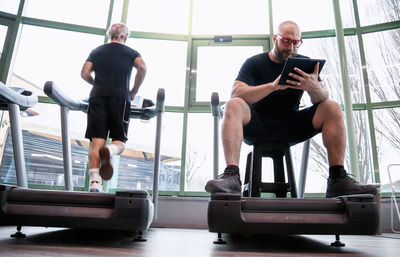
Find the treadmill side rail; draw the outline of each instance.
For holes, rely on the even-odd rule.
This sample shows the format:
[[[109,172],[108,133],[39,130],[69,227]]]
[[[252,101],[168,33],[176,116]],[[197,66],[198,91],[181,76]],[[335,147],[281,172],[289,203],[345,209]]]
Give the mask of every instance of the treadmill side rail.
[[[372,195],[354,196],[347,196],[342,198],[326,199],[320,199],[316,198],[312,199],[288,199],[244,198],[239,199],[234,196],[230,198],[225,195],[226,200],[219,196],[214,196],[209,203],[208,210],[208,226],[210,232],[226,233],[273,234],[341,234],[364,235],[372,235],[377,234],[379,223],[378,207],[374,201]]]
[[[115,195],[107,194],[107,197],[103,194],[97,193],[58,191],[56,195],[60,198],[55,200],[54,191],[29,189],[22,189],[4,185],[0,185],[0,197],[1,201],[0,218],[0,225],[44,226],[49,227],[85,228],[96,229],[125,230],[138,232],[148,230],[153,219],[154,206],[148,192],[139,190],[129,191],[118,191]],[[18,196],[22,191],[27,194],[30,192],[43,195],[36,202],[31,199],[28,201],[22,202]],[[64,194],[67,198],[72,199],[75,193],[76,198],[75,201],[65,201]],[[114,195],[113,206],[109,206],[110,200],[104,198],[109,198]],[[13,190],[19,193],[13,197]]]

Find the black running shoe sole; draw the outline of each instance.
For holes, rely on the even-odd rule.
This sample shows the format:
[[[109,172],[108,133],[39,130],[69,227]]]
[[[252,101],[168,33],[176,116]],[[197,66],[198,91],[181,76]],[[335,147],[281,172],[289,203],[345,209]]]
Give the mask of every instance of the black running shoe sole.
[[[112,178],[113,174],[113,168],[110,161],[110,153],[108,148],[106,147],[104,147],[99,150],[100,161],[100,165],[99,174],[103,180],[109,180]]]
[[[230,189],[219,187],[216,185],[209,183],[207,183],[205,187],[205,191],[211,193],[231,193],[240,194],[241,192],[241,190],[236,190]]]
[[[374,189],[370,189],[362,191],[350,191],[338,193],[326,193],[326,198],[332,198],[345,195],[349,195],[364,194],[370,194],[375,195],[377,194],[377,190],[376,188]]]

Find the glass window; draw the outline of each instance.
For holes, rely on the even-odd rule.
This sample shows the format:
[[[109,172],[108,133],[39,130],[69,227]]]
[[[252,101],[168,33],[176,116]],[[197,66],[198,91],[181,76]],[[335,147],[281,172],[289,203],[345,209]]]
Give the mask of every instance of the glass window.
[[[45,136],[38,136],[37,134],[24,130],[23,129],[24,152],[28,184],[55,186],[64,186],[64,178],[61,147],[61,141],[59,140],[49,138]],[[16,183],[16,178],[11,133],[9,133],[7,139],[2,158],[0,173],[0,182],[5,183]],[[29,144],[24,142],[34,142],[36,148]],[[41,147],[39,151],[37,145],[46,145],[46,147]],[[74,177],[74,186],[76,186],[76,182]]]
[[[40,183],[40,181],[34,181],[34,184],[46,184],[64,186],[63,156],[62,149],[61,117],[60,108],[58,105],[40,103],[32,108],[30,108],[34,115],[25,119],[22,124],[22,128],[34,136],[30,141],[24,141],[24,149],[28,143],[32,145],[31,153],[25,153],[26,159],[31,158],[30,171],[35,177],[42,177],[46,179],[46,183]],[[84,187],[86,167],[87,166],[89,141],[84,137],[86,129],[86,114],[79,111],[69,111],[69,133],[71,140],[71,154],[73,181],[74,186]],[[41,166],[42,161],[48,162],[51,167]],[[46,147],[47,141],[51,148]],[[27,172],[29,167],[27,163]]]
[[[59,107],[56,105],[39,103],[35,106],[23,112],[20,118],[23,138],[24,155],[26,164],[27,178],[29,184],[35,184],[53,186],[64,186],[63,155],[62,151],[61,128],[61,121]],[[75,186],[84,187],[85,175],[87,161],[87,151],[89,143],[87,139],[83,139],[86,126],[86,115],[81,112],[70,112],[70,134],[71,140],[73,184]],[[8,183],[16,182],[15,178],[15,174],[13,150],[10,129],[9,129],[2,161],[0,173],[0,181]]]
[[[328,170],[329,166],[325,148],[322,142],[322,138],[321,134],[320,134],[313,137],[310,144],[310,149],[308,161],[308,167],[306,175],[305,188],[305,193],[325,193],[328,174]],[[301,166],[302,155],[304,143],[300,143],[291,147],[291,151],[293,164],[293,168],[295,172],[296,181],[299,183],[300,170]]]
[[[327,152],[322,140],[322,134],[318,134],[311,139],[310,150],[308,162],[308,167],[307,171],[305,193],[325,193],[326,189],[326,185],[329,172],[329,166]],[[373,182],[373,169],[372,158],[370,150],[370,143],[368,127],[368,119],[366,111],[355,111],[353,113],[356,145],[357,144],[359,172],[360,177],[359,181],[361,184],[365,184]],[[294,168],[297,181],[298,181],[303,148],[303,143],[291,147]],[[348,149],[346,148],[344,165],[346,170],[350,173],[350,161]]]
[[[196,83],[196,101],[210,101],[212,92],[219,92],[220,101],[226,101],[230,99],[231,92],[233,83],[237,76],[240,68],[247,58],[248,58],[263,51],[263,46],[199,46],[198,49],[197,60]]]
[[[337,45],[336,38],[332,37],[333,38],[327,38],[305,39],[304,42],[299,49],[299,53],[315,59],[325,59],[327,60],[320,74],[320,77],[326,88],[329,90],[330,98],[338,102],[339,103],[343,103],[343,98],[342,81],[340,71],[340,65],[338,55]],[[302,97],[306,105],[310,104],[309,97]]]
[[[207,181],[213,178],[213,116],[209,113],[189,113],[188,118],[187,146],[185,170],[185,191],[204,191],[204,187]],[[241,178],[243,179],[245,175],[246,159],[248,154],[252,148],[246,144],[242,144],[239,167],[240,168]],[[222,145],[222,141],[220,138],[219,143],[219,169],[218,173],[221,174],[224,170],[226,166]],[[221,130],[222,120],[219,124]]]
[[[399,148],[400,143],[400,139],[398,131],[400,126],[400,108],[386,108],[388,109],[375,110],[373,111],[377,146],[379,165],[380,176],[381,184],[381,188],[382,192],[391,192],[391,188],[389,184],[388,171],[388,166],[391,164],[399,164],[400,151]],[[400,172],[397,166],[397,172],[392,174],[392,181],[398,183],[400,176]]]
[[[213,170],[213,119],[211,113],[205,113],[199,114],[193,113],[189,113],[188,118],[188,124],[185,171],[185,191],[204,191],[205,182],[212,178]]]
[[[354,111],[353,116],[355,136],[355,141],[357,149],[358,155],[359,179],[360,184],[366,184],[374,182],[373,173],[374,169],[373,166],[371,148],[370,142],[369,123],[367,111]],[[349,159],[350,158],[346,158],[347,166],[350,166]]]
[[[345,43],[348,71],[349,82],[351,87],[352,97],[352,103],[365,103],[365,90],[364,83],[362,77],[361,62],[358,41],[356,36],[345,36]]]
[[[353,0],[341,0],[343,1],[339,1],[343,28],[351,28],[356,26],[355,21],[354,15]]]
[[[308,193],[325,193],[329,166],[327,152],[322,140],[322,134],[318,134],[312,138],[310,146],[305,192]],[[368,129],[368,119],[366,111],[353,111],[355,138],[358,152],[360,183],[365,184],[373,182],[373,169],[372,158],[370,150],[370,141]],[[298,181],[303,148],[303,143],[291,147],[294,168],[297,181]],[[347,171],[350,172],[350,161],[348,148],[346,148],[344,165]]]
[[[156,126],[156,117],[147,122],[139,120],[131,120],[128,135],[128,140],[126,143],[126,148],[120,158],[119,169],[116,169],[111,184],[111,188],[134,189],[151,190],[153,187],[154,165],[154,150]],[[159,190],[175,191],[179,191],[180,181],[181,153],[182,141],[182,133],[183,115],[178,113],[164,113],[161,135],[161,162],[159,182]]]
[[[29,0],[26,6],[24,15],[30,17],[54,21],[76,24],[101,28],[105,28],[107,20],[110,4],[110,0],[87,0],[83,1],[79,0],[66,0],[62,1],[44,0]]]
[[[326,189],[326,185],[328,176],[328,169],[329,167],[326,149],[323,144],[321,133],[312,138],[311,142],[308,162],[308,166],[305,185],[305,193],[325,193]],[[295,176],[298,177],[299,175],[300,167],[302,155],[303,147],[303,142],[291,148],[293,155],[293,160],[295,171],[299,173]]]
[[[20,1],[18,0],[1,0],[0,9],[0,11],[6,12],[8,13],[17,14]]]
[[[114,0],[113,12],[112,13],[111,24],[117,23],[121,22],[122,17],[123,5],[123,1],[125,0]]]
[[[75,32],[38,27],[27,25],[23,25],[17,54],[13,71],[14,76],[19,77],[20,81],[24,81],[23,86],[30,85],[34,88],[42,89],[46,81],[53,81],[63,88],[68,95],[79,99],[88,98],[91,86],[83,80],[80,76],[81,69],[91,50],[104,42],[104,36],[87,34]],[[38,38],[48,38],[51,37],[51,40],[44,40],[38,41]],[[40,90],[38,95],[45,95]],[[18,84],[13,84],[13,86],[18,86]]]
[[[332,0],[308,0],[306,5],[304,1],[292,0],[273,0],[272,5],[274,28],[274,33],[276,33],[277,26],[282,22],[288,20],[292,20],[297,23],[302,31],[311,31],[318,30],[335,29],[335,24],[334,13],[332,4]]]
[[[252,0],[251,2],[244,0],[194,0],[193,9],[193,25],[192,34],[210,34],[214,35],[223,34],[269,34],[268,1],[266,0]]]
[[[400,99],[399,83],[400,79],[400,53],[398,50],[398,42],[400,42],[400,29],[396,29],[394,30],[390,30],[374,33],[364,34],[363,38],[368,75],[369,86],[371,91],[371,98],[373,102],[382,102]]]
[[[134,1],[130,1],[128,12],[128,19],[127,24],[131,30],[149,32],[171,33],[176,34],[187,34],[189,29],[188,27],[189,15],[189,1],[185,0],[136,0]]]
[[[400,8],[398,0],[357,0],[361,26],[364,26],[393,21],[399,20],[399,14]]]
[[[144,96],[151,99],[155,99],[158,88],[165,88],[165,105],[183,106],[184,102],[184,98],[186,71],[187,42],[162,40],[142,39],[130,39],[127,40],[127,45],[138,51],[141,55],[147,67],[147,71],[145,79],[139,91],[139,95]],[[134,74],[132,74],[132,84],[133,82]]]

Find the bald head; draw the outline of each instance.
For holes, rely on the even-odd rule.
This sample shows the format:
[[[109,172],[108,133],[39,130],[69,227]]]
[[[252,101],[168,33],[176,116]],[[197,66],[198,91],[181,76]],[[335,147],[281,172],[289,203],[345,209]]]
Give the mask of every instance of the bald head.
[[[279,25],[277,29],[277,33],[275,34],[284,34],[289,33],[300,38],[301,38],[301,32],[299,26],[294,22],[289,20],[281,23]]]
[[[287,58],[297,56],[298,47],[296,47],[291,43],[287,44],[281,42],[282,38],[293,40],[301,40],[301,32],[299,26],[295,22],[291,21],[285,21],[280,23],[277,29],[276,33],[273,37],[273,45],[274,43],[273,49],[269,53],[271,60],[277,63],[284,63]]]

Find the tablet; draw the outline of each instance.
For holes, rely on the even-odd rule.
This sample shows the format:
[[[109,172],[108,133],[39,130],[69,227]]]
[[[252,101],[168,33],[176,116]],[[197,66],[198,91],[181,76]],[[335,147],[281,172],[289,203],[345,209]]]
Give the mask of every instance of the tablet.
[[[318,62],[320,63],[319,68],[318,74],[320,73],[326,61],[327,60],[319,59],[313,59],[297,57],[290,57],[287,59],[281,74],[281,77],[278,84],[281,85],[292,85],[288,83],[287,84],[286,80],[291,80],[298,81],[288,75],[291,72],[297,74],[299,74],[293,70],[296,67],[300,69],[306,73],[312,73],[314,70],[316,63]]]

